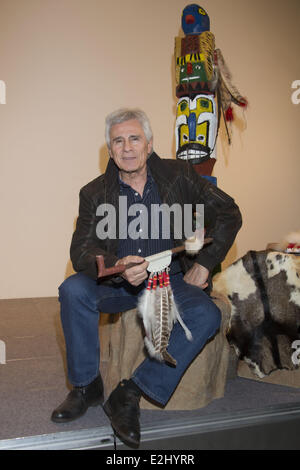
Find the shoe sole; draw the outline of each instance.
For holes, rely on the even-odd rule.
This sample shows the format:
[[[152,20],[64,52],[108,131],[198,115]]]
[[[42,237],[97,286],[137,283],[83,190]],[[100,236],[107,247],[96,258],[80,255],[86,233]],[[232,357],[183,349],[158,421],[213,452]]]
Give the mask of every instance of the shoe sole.
[[[111,423],[111,425],[115,433],[122,441],[124,443],[130,447],[137,449],[140,445],[140,441],[131,440],[127,435],[125,435],[115,427],[112,421],[112,414],[111,409],[108,403],[103,404],[103,409],[105,413],[108,417]]]

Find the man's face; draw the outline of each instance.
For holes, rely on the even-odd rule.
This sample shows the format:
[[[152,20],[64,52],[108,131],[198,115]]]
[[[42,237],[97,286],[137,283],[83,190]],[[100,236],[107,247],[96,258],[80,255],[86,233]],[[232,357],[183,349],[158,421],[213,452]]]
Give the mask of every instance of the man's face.
[[[152,147],[152,140],[148,143],[142,127],[138,120],[132,119],[134,120],[129,120],[111,127],[110,134],[110,155],[118,167],[121,172],[126,173],[143,172],[146,168],[146,161]]]

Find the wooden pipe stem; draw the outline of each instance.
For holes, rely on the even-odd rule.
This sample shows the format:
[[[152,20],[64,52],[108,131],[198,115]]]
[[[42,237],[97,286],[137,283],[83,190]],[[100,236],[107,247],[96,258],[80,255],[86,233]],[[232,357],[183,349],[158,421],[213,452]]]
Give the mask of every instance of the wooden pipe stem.
[[[130,268],[139,264],[140,263],[130,263],[126,265],[122,264],[119,264],[112,267],[108,268],[105,267],[104,258],[102,255],[98,255],[97,257],[96,255],[96,259],[98,270],[98,278],[101,278],[114,275],[123,273],[126,269]],[[173,253],[171,254],[173,254],[181,252],[185,250],[185,245],[180,245],[182,246],[175,247],[168,251]],[[203,242],[203,245],[207,244],[212,242],[212,238],[205,238]],[[147,258],[144,259],[147,260]]]

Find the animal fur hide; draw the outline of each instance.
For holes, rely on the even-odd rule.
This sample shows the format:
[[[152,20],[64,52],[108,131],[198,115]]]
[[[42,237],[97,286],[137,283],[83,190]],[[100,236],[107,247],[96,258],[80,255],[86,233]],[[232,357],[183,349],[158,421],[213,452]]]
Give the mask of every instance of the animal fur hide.
[[[261,378],[278,369],[286,369],[291,370],[298,367],[292,362],[292,356],[295,351],[292,346],[294,340],[299,340],[300,314],[300,256],[277,251],[249,251],[246,255],[215,277],[214,282],[214,291],[227,296],[231,304],[231,315],[229,329],[227,337],[230,343],[234,346],[239,358],[245,360],[257,375]]]

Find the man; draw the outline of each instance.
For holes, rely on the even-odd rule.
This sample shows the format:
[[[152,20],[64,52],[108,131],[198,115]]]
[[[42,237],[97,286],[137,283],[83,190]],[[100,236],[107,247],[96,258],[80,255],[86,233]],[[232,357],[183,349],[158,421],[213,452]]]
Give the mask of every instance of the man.
[[[170,268],[170,280],[176,304],[193,337],[193,341],[188,341],[179,323],[174,324],[167,351],[177,360],[176,368],[150,358],[144,360],[129,380],[122,380],[104,404],[104,410],[110,419],[112,426],[120,438],[129,446],[138,447],[140,440],[139,401],[142,394],[165,406],[188,366],[218,329],[220,324],[220,312],[204,290],[208,285],[210,271],[222,261],[232,244],[241,225],[241,214],[233,199],[197,174],[189,163],[159,158],[152,150],[153,136],[147,116],[140,110],[123,109],[110,114],[106,120],[106,138],[110,159],[105,173],[85,186],[80,193],[79,215],[71,246],[71,257],[76,274],[65,280],[59,289],[61,308],[61,317],[66,343],[69,380],[74,387],[65,400],[51,415],[54,422],[66,422],[77,418],[86,412],[88,407],[103,403],[103,386],[99,368],[99,343],[98,328],[99,312],[116,313],[134,308],[145,286],[145,281],[148,277],[146,256],[180,245],[184,242],[174,237],[174,226],[171,222],[171,236],[166,239],[160,226],[158,237],[132,237],[118,236],[124,227],[119,221],[119,197],[125,195],[129,209],[133,204],[140,203],[148,210],[149,225],[151,225],[151,206],[164,203],[171,207],[175,202],[181,205],[197,203],[204,204],[207,223],[207,235],[213,237],[213,243],[204,247],[194,259],[190,259],[184,254],[173,259]],[[96,255],[103,255],[107,268],[121,263],[129,266],[119,278],[97,282]],[[99,228],[104,215],[103,204],[116,210],[116,226],[107,228],[110,236],[104,237]],[[128,214],[127,227],[132,220]]]

